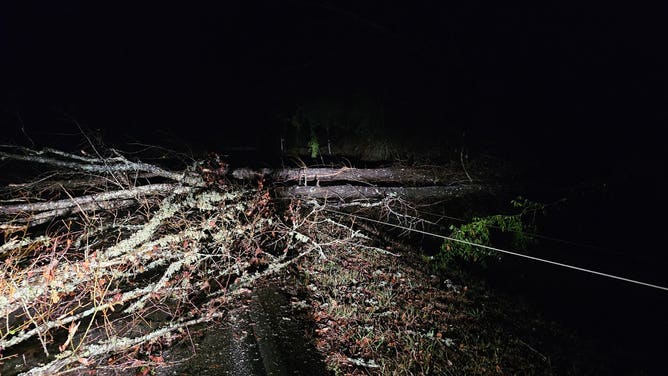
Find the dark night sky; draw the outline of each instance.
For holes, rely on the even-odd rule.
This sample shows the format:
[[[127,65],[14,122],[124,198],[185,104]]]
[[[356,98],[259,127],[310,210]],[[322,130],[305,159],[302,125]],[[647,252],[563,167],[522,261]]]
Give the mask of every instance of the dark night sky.
[[[108,134],[150,135],[155,129],[168,129],[190,140],[204,141],[213,149],[218,139],[240,144],[251,134],[276,131],[276,113],[290,111],[302,99],[328,95],[349,96],[359,92],[381,98],[395,117],[397,126],[414,127],[429,137],[428,128],[467,130],[470,139],[488,142],[522,157],[599,161],[624,159],[619,153],[646,161],[658,157],[661,144],[656,136],[666,122],[666,58],[661,24],[665,11],[632,4],[583,5],[579,2],[514,6],[501,2],[415,2],[402,6],[380,1],[282,1],[220,2],[216,5],[111,3],[77,1],[55,2],[3,2],[0,14],[1,97],[4,138],[17,141],[20,121],[32,132],[69,128],[62,119],[65,114]]]

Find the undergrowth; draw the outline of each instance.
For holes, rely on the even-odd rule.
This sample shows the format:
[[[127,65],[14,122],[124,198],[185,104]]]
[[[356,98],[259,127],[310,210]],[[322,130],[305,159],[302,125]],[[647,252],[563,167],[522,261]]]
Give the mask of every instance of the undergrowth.
[[[515,297],[494,293],[485,283],[461,270],[452,270],[446,275],[432,275],[428,266],[407,254],[390,255],[377,248],[359,245],[354,247],[337,247],[324,262],[312,255],[300,264],[302,299],[298,305],[305,308],[314,330],[310,334],[317,350],[325,357],[327,366],[333,375],[592,375],[611,374],[610,360],[596,354],[596,348],[558,325],[542,318],[526,304]]]
[[[492,249],[481,247],[479,245],[490,247],[495,245],[500,246],[508,245],[514,250],[526,251],[530,245],[536,241],[532,235],[537,231],[536,224],[536,216],[545,213],[545,205],[531,201],[521,197],[511,201],[512,208],[519,211],[514,214],[499,214],[482,217],[474,217],[471,222],[458,226],[450,225],[450,238],[454,240],[445,239],[441,246],[440,251],[435,257],[437,267],[446,268],[457,262],[474,263],[484,266],[492,260],[501,258],[499,254]],[[497,236],[503,233],[507,236]]]

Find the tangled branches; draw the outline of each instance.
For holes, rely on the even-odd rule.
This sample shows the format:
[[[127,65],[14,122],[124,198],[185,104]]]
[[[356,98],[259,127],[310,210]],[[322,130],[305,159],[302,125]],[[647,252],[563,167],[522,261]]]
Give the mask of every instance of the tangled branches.
[[[315,209],[304,214],[297,203],[291,203],[282,215],[278,214],[267,190],[261,186],[235,186],[226,184],[224,179],[211,178],[211,171],[225,171],[200,162],[176,173],[147,163],[131,161],[118,152],[110,149],[108,157],[71,154],[52,149],[36,150],[13,147],[1,147],[0,159],[51,167],[51,172],[26,182],[7,185],[1,188],[0,215],[4,241],[0,248],[0,317],[5,322],[0,329],[0,363],[17,366],[11,362],[20,352],[21,346],[38,345],[42,351],[33,359],[23,360],[21,371],[31,375],[52,374],[102,364],[113,365],[119,355],[157,344],[168,344],[184,334],[184,328],[224,317],[227,305],[241,291],[263,276],[277,271],[315,250],[324,258],[326,246],[341,242],[333,236],[315,237],[312,227],[319,212]]]

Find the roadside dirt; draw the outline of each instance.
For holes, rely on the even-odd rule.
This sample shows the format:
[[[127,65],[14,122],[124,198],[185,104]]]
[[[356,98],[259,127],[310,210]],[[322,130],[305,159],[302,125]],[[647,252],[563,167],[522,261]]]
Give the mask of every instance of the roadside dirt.
[[[555,323],[544,319],[528,305],[517,298],[495,293],[481,281],[457,270],[439,272],[431,269],[427,261],[416,254],[404,253],[396,256],[373,249],[341,248],[324,260],[313,258],[303,261],[290,277],[299,289],[294,292],[293,305],[314,326],[311,335],[317,349],[324,355],[329,370],[338,375],[558,375],[614,374],[614,360],[596,352],[595,346]],[[398,252],[388,246],[384,251]]]

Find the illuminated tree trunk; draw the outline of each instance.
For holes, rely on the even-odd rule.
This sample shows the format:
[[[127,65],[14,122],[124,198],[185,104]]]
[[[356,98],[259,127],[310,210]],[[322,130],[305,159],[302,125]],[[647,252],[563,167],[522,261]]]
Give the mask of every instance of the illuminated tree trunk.
[[[265,169],[255,170],[244,168],[234,170],[231,175],[235,179],[247,180],[262,177],[277,183],[307,185],[319,185],[323,182],[348,182],[356,184],[372,184],[414,186],[437,185],[450,185],[469,181],[464,172],[457,169],[447,169],[440,167],[429,168],[419,167],[394,167],[363,169],[357,168],[344,167],[340,168],[305,168]]]

